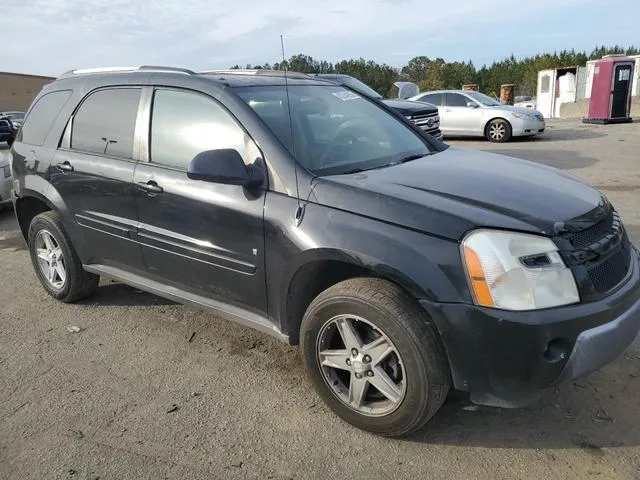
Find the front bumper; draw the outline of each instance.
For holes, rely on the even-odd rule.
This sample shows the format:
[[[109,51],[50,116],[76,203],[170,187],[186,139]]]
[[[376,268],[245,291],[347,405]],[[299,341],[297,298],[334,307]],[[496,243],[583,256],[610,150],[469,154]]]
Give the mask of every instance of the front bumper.
[[[539,120],[517,119],[510,119],[512,127],[512,136],[531,136],[541,134],[545,131],[546,125],[544,120]]]
[[[424,300],[420,302],[438,327],[449,358],[454,384],[457,389],[470,392],[473,403],[504,407],[524,406],[534,401],[549,387],[560,381],[568,381],[596,370],[615,359],[632,343],[640,328],[640,268],[637,251],[631,248],[632,262],[627,276],[614,292],[600,301],[537,311],[514,312],[487,308],[464,304],[437,304]]]

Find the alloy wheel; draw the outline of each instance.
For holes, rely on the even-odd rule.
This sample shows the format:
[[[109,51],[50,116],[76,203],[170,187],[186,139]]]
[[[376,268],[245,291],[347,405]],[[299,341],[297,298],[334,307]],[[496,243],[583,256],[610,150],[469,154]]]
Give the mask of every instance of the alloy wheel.
[[[489,133],[491,137],[491,138],[498,141],[503,139],[506,133],[506,128],[504,124],[502,123],[494,123],[490,125],[489,129]]]
[[[37,233],[35,245],[38,264],[41,274],[54,289],[58,290],[62,289],[66,281],[67,275],[62,251],[58,243],[50,232],[46,230],[41,230]]]
[[[324,324],[319,333],[317,347],[317,359],[325,381],[337,398],[349,407],[361,414],[369,416],[381,416],[388,415],[399,407],[406,393],[406,375],[401,356],[392,341],[377,327],[361,317],[350,315],[341,315],[332,318]]]

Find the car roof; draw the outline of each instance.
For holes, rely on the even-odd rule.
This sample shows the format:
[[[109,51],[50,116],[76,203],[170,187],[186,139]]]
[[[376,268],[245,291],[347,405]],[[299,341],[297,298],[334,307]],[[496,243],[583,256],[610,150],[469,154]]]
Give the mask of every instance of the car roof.
[[[335,83],[326,81],[308,76],[301,77],[297,76],[289,76],[285,79],[285,75],[249,75],[232,73],[228,72],[222,73],[208,73],[198,74],[198,75],[226,85],[232,87],[267,86],[302,85],[328,85],[335,86]]]
[[[155,79],[160,79],[164,76],[169,76],[173,78],[197,78],[211,81],[222,87],[273,86],[296,85],[336,85],[331,82],[296,72],[288,72],[277,70],[250,70],[246,69],[212,70],[197,72],[182,68],[158,66],[145,66],[138,67],[105,67],[89,69],[82,69],[72,70],[61,75],[56,81],[68,80],[80,82],[91,80],[95,82],[108,79],[114,80],[113,84],[126,83],[126,79],[139,78],[141,74],[156,74]]]
[[[419,93],[419,95],[429,94],[444,93],[460,93],[465,94],[470,92],[471,91],[461,90],[431,90],[429,91],[424,91]]]

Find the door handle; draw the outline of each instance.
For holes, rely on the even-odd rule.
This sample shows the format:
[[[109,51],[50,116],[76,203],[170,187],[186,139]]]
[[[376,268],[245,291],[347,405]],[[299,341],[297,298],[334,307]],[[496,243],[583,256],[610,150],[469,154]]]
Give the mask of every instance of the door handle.
[[[149,194],[153,194],[162,193],[164,189],[160,186],[154,181],[149,181],[147,182],[138,182],[138,189],[145,192]]]
[[[74,171],[74,167],[67,161],[64,162],[60,163],[59,162],[56,166],[57,169],[63,172],[70,172]]]
[[[447,108],[446,110],[445,108],[445,112],[451,112],[452,110]]]

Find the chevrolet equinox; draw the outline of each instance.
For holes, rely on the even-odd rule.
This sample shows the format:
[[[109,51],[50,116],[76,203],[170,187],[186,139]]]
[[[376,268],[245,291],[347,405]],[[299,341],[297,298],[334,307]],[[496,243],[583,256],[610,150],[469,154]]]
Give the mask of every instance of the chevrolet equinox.
[[[452,388],[468,392],[474,403],[514,408],[532,402],[549,386],[587,374],[615,359],[635,339],[640,323],[639,253],[631,244],[618,214],[603,194],[555,168],[497,155],[447,147],[383,104],[350,89],[318,78],[277,72],[197,73],[182,68],[146,67],[70,71],[43,89],[34,101],[10,151],[14,208],[36,273],[46,292],[62,302],[73,302],[93,293],[102,275],[149,292],[226,317],[301,347],[302,357],[315,390],[338,416],[360,428],[386,436],[406,435],[420,428],[435,414]]]

